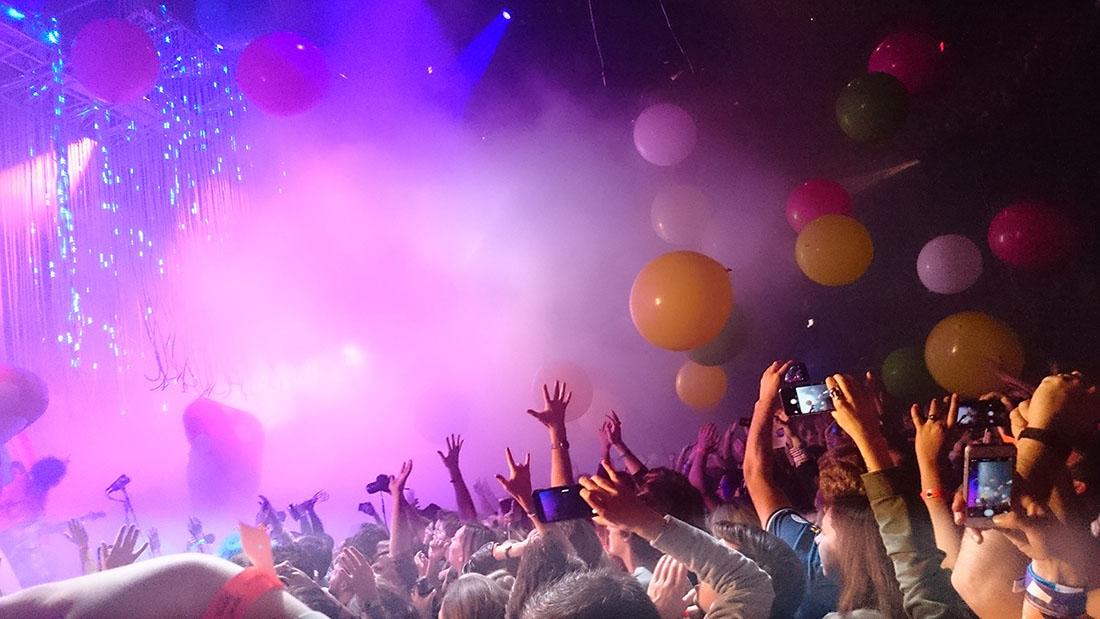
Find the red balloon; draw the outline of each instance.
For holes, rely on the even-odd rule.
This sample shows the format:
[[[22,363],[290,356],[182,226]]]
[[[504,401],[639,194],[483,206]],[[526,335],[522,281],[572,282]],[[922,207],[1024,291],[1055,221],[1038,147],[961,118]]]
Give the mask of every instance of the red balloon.
[[[125,20],[117,18],[101,18],[88,23],[77,34],[73,42],[70,58],[73,73],[77,79],[95,97],[109,104],[125,104],[139,100],[153,88],[159,72],[158,60],[152,40],[142,28]]]
[[[839,183],[826,179],[819,178],[806,181],[793,190],[787,201],[786,208],[786,217],[791,227],[797,232],[809,222],[824,215],[831,214],[851,215],[852,211],[852,200],[850,195]]]
[[[237,81],[248,100],[267,113],[280,116],[290,116],[308,111],[322,99],[328,87],[329,71],[323,52],[309,40],[293,32],[278,32],[262,36],[251,42],[242,53],[236,71]]]
[[[1005,263],[1021,269],[1040,270],[1057,266],[1069,257],[1073,249],[1075,238],[1073,223],[1065,212],[1043,203],[1023,201],[1004,208],[991,221],[988,232],[988,243],[993,253]]]
[[[868,64],[868,71],[887,73],[899,80],[909,93],[916,93],[927,89],[938,77],[942,64],[944,43],[923,32],[901,31],[890,35],[883,39],[871,54]]]

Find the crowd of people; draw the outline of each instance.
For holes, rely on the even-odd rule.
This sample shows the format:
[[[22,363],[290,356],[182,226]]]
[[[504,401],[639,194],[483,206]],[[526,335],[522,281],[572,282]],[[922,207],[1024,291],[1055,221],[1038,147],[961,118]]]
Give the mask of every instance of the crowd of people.
[[[666,466],[643,462],[626,444],[623,419],[611,411],[598,432],[603,458],[587,475],[576,476],[565,419],[571,396],[565,384],[544,387],[545,408],[527,413],[547,431],[551,466],[548,479],[531,470],[530,457],[507,451],[498,483],[509,498],[502,500],[484,483],[468,485],[461,469],[462,436],[448,436],[439,456],[454,488],[456,509],[422,508],[405,497],[414,462],[404,462],[397,473],[381,480],[396,505],[388,522],[376,517],[339,543],[326,533],[313,501],[300,506],[294,532],[265,500],[257,520],[271,546],[243,530],[240,545],[222,545],[220,557],[197,552],[137,561],[145,549],[134,527],[124,527],[115,542],[92,553],[79,521],[71,523],[69,535],[80,551],[86,575],[0,597],[0,617],[334,617],[477,619],[747,617],[1100,617],[1100,546],[1094,521],[1100,513],[1100,397],[1084,376],[1076,372],[1048,375],[1033,389],[1018,385],[1011,395],[992,393],[981,398],[1010,412],[1001,424],[960,425],[957,395],[901,410],[878,386],[873,375],[827,377],[831,412],[787,416],[779,395],[792,362],[774,362],[763,373],[753,412],[721,433],[711,422]],[[1005,478],[976,504],[966,480],[990,477],[967,472],[980,465],[978,445],[1014,466],[1008,494]],[[563,501],[571,491],[583,501],[581,513],[557,513],[541,503],[540,486]],[[194,549],[205,550],[201,524],[193,523]],[[996,496],[1011,496],[1002,510],[991,509]]]

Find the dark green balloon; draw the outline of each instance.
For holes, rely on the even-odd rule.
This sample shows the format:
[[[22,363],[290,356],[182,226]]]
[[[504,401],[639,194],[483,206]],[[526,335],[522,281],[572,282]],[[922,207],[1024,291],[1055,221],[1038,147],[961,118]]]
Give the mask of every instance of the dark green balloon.
[[[735,307],[722,330],[714,339],[700,347],[688,352],[689,359],[701,365],[708,366],[717,366],[725,364],[734,358],[743,348],[746,342],[744,317],[739,309]]]
[[[883,362],[881,376],[884,385],[888,393],[905,402],[922,402],[936,395],[939,389],[927,369],[925,364],[923,352],[915,348],[908,347],[898,349],[890,353]]]
[[[846,85],[836,102],[836,111],[837,121],[842,131],[854,140],[865,142],[880,140],[892,136],[904,123],[908,113],[908,94],[903,85],[894,77],[884,73],[872,72],[855,78]]]

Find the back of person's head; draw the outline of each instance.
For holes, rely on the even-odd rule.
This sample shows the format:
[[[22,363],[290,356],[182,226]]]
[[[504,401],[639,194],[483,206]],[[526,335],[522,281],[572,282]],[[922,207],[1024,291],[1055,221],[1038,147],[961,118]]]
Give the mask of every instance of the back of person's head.
[[[306,586],[304,587],[293,587],[288,589],[288,593],[313,610],[322,613],[327,617],[338,618],[345,616],[345,611],[338,601],[330,594],[318,586]]]
[[[498,569],[487,574],[487,577],[494,581],[506,591],[510,593],[514,586],[516,580],[515,576],[505,569]]]
[[[752,560],[770,577],[775,596],[770,617],[778,618],[794,616],[803,599],[806,588],[805,576],[803,564],[793,550],[781,539],[757,527],[726,521],[714,521],[711,527],[714,535]]]
[[[467,522],[458,529],[452,539],[448,553],[454,567],[459,568],[464,572],[483,572],[490,571],[495,565],[490,553],[484,552],[479,555],[475,554],[496,540],[496,532],[479,522]]]
[[[420,619],[420,614],[412,604],[409,595],[404,594],[395,586],[384,581],[378,581],[379,601],[383,616],[387,619]]]
[[[369,560],[373,562],[378,553],[378,543],[389,538],[388,531],[383,527],[375,523],[363,523],[355,534],[345,540],[344,546],[350,546],[354,547],[362,553]]]
[[[905,616],[898,582],[891,561],[886,553],[873,512],[867,499],[859,496],[849,496],[833,500],[827,505],[823,527],[832,529],[836,536],[827,552],[822,548],[822,561],[827,564],[827,570],[839,586],[837,610],[844,613],[860,609],[874,609],[889,617]]]
[[[585,519],[564,521],[559,525],[567,537],[578,558],[582,560],[588,568],[595,569],[602,566],[604,555],[603,547],[591,521]]]
[[[275,564],[286,562],[316,581],[327,574],[332,558],[332,549],[331,542],[317,536],[304,536],[301,538],[288,544],[280,544],[273,546],[272,551]]]
[[[700,492],[692,486],[687,477],[669,468],[661,467],[648,470],[641,478],[638,489],[638,496],[647,505],[662,514],[669,515],[701,529],[705,529],[706,509],[704,500]]]
[[[830,503],[835,500],[850,497],[865,496],[861,475],[867,471],[858,449],[853,446],[845,445],[827,451],[818,461],[819,474],[818,479],[819,491],[825,503]]]
[[[555,582],[541,589],[528,599],[520,615],[521,619],[659,619],[660,615],[641,584],[628,574],[602,569],[573,572],[564,576]]]
[[[508,598],[508,592],[495,581],[481,574],[464,574],[449,585],[443,598],[438,619],[503,619]]]
[[[548,586],[569,573],[585,569],[584,562],[573,556],[567,544],[558,535],[541,535],[528,543],[519,563],[507,606],[507,616],[511,618],[518,617],[527,599],[542,587]]]
[[[46,457],[36,461],[30,469],[29,476],[32,484],[41,491],[45,491],[53,488],[57,486],[65,475],[67,471],[67,466],[65,462],[55,457]]]
[[[741,524],[749,527],[760,528],[759,519],[750,500],[738,498],[730,502],[719,505],[709,516],[708,521],[712,524],[711,528],[713,529],[713,523],[732,523]]]

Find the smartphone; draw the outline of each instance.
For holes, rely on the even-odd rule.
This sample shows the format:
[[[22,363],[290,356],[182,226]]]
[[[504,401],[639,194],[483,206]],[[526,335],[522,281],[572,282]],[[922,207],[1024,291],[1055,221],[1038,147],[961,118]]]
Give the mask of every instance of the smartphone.
[[[990,400],[961,400],[958,404],[958,410],[956,424],[960,427],[982,429],[994,427],[1009,427],[1008,413],[1001,401],[994,399]]]
[[[809,378],[808,371],[805,364],[801,362],[794,362],[788,369],[784,375],[782,380],[783,386],[794,386],[803,385],[809,382]]]
[[[578,519],[590,518],[594,515],[591,508],[580,495],[581,485],[568,485],[535,490],[533,494],[536,515],[541,522],[546,523]]]
[[[505,498],[499,499],[499,514],[506,515],[512,512],[514,508],[514,499],[511,497],[507,497]]]
[[[780,390],[780,394],[784,410],[789,417],[814,414],[827,413],[834,410],[832,399],[828,387],[824,384],[816,384],[793,387],[786,387]]]
[[[974,528],[991,528],[993,516],[1011,511],[1012,486],[1016,460],[1016,448],[1012,445],[972,444],[966,447],[964,469],[966,509],[965,525]]]

